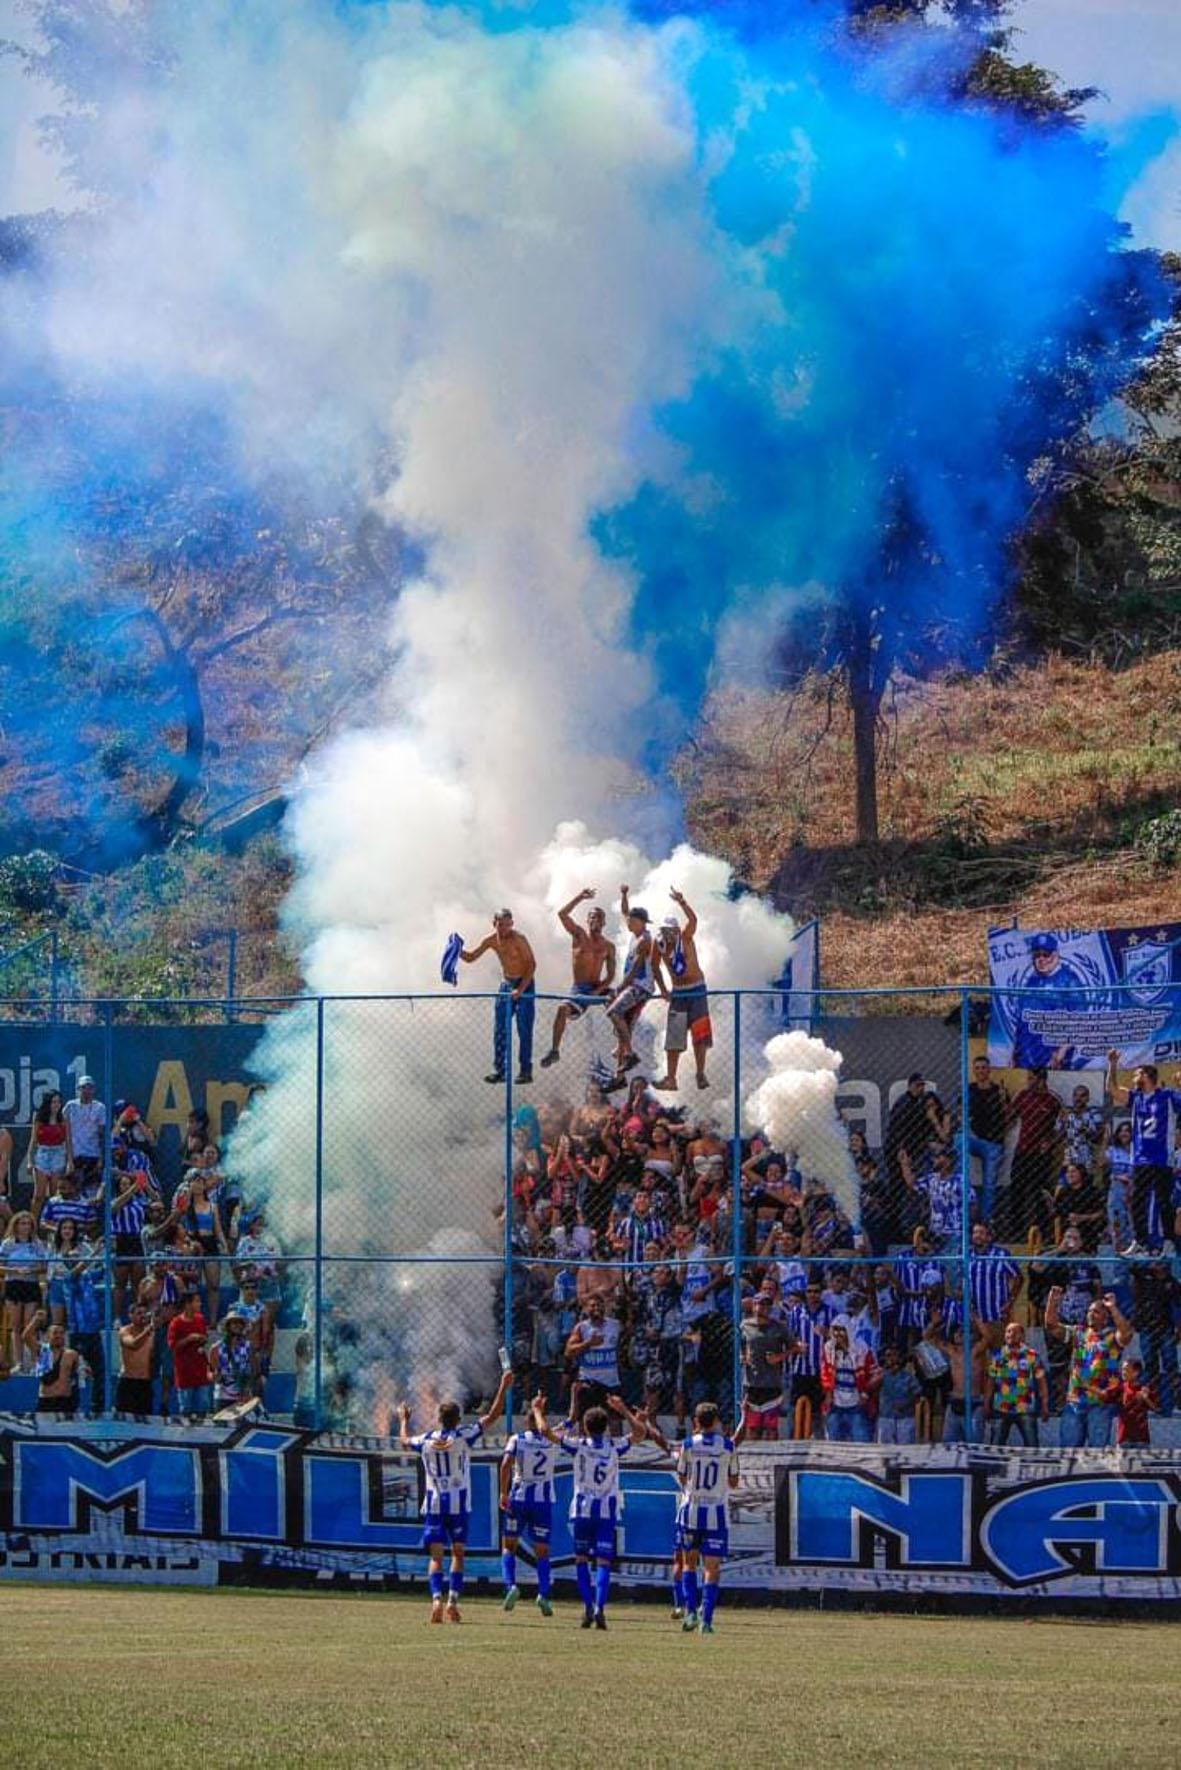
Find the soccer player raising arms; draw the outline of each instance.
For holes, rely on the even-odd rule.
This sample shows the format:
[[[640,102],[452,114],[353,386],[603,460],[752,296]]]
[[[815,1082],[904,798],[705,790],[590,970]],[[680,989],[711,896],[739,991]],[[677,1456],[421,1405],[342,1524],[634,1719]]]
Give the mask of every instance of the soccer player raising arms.
[[[611,1569],[616,1553],[616,1533],[620,1507],[619,1463],[625,1455],[648,1435],[648,1424],[644,1412],[633,1413],[618,1396],[610,1396],[606,1407],[590,1407],[583,1416],[581,1436],[572,1431],[573,1422],[566,1421],[560,1434],[550,1429],[542,1409],[534,1402],[533,1419],[535,1430],[573,1457],[573,1490],[569,1514],[575,1551],[577,1584],[584,1610],[581,1628],[606,1630],[605,1608],[609,1591]],[[629,1422],[630,1437],[611,1435],[609,1409]],[[590,1565],[592,1558],[596,1562],[593,1586]]]
[[[687,1633],[699,1628],[702,1634],[712,1634],[723,1560],[728,1555],[728,1493],[739,1485],[735,1454],[745,1435],[745,1420],[731,1439],[720,1432],[718,1408],[711,1402],[701,1402],[694,1412],[694,1432],[674,1447],[652,1426],[648,1434],[678,1461],[676,1471],[680,1488],[675,1527],[675,1550],[683,1565],[682,1582],[685,1613],[681,1628]],[[704,1560],[704,1590],[699,1592],[697,1568],[700,1559]]]
[[[535,1425],[528,1425],[508,1438],[500,1467],[500,1503],[502,1515],[502,1567],[505,1586],[504,1610],[512,1611],[520,1595],[516,1582],[516,1552],[520,1535],[527,1535],[535,1556],[538,1585],[537,1605],[543,1616],[552,1616],[551,1591],[550,1542],[555,1494],[554,1472],[560,1448],[549,1436],[538,1431]],[[531,1412],[544,1414],[545,1398],[543,1391],[532,1397]]]
[[[443,1555],[450,1546],[449,1590],[445,1616],[454,1623],[460,1622],[459,1600],[462,1595],[465,1546],[468,1532],[471,1500],[470,1449],[500,1416],[513,1374],[505,1370],[487,1412],[467,1426],[461,1425],[461,1408],[456,1401],[439,1404],[438,1427],[416,1437],[409,1434],[411,1407],[404,1401],[399,1408],[401,1447],[418,1453],[422,1460],[425,1483],[422,1547],[428,1553],[432,1624],[444,1621]]]

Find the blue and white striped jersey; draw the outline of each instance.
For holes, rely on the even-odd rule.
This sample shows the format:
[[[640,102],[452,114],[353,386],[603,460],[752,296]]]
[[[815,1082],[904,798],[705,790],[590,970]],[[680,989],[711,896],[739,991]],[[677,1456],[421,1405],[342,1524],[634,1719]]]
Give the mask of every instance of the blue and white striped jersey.
[[[526,1504],[553,1503],[556,1496],[554,1475],[560,1448],[533,1429],[529,1428],[510,1435],[505,1446],[505,1454],[513,1458],[513,1471],[510,1492],[510,1503]]]
[[[114,1233],[124,1235],[133,1235],[141,1233],[145,1223],[149,1199],[147,1193],[142,1191],[134,1191],[119,1209],[112,1207],[111,1224]]]
[[[929,1256],[905,1255],[895,1259],[894,1268],[900,1292],[917,1294],[900,1296],[898,1322],[901,1327],[926,1327],[926,1303],[922,1293],[921,1273],[930,1263]]]
[[[729,1475],[736,1471],[733,1441],[719,1432],[694,1433],[677,1447],[677,1476],[681,1490],[678,1501],[676,1523],[686,1528],[706,1532],[724,1531],[728,1523]]]
[[[804,1350],[792,1357],[789,1367],[790,1375],[819,1376],[823,1350],[833,1313],[828,1305],[821,1303],[813,1313],[806,1304],[793,1307],[787,1314],[787,1327],[794,1337],[803,1343]]]
[[[973,1250],[970,1266],[970,1292],[973,1311],[982,1322],[996,1322],[1004,1316],[1007,1308],[1012,1280],[1019,1276],[1019,1267],[1009,1258],[1003,1246],[993,1244],[983,1255]]]
[[[573,1489],[569,1513],[571,1519],[614,1520],[622,1510],[619,1476],[620,1461],[631,1449],[631,1437],[589,1437],[563,1433],[559,1447],[573,1458]]]
[[[410,1447],[421,1455],[426,1488],[423,1513],[443,1517],[465,1513],[469,1510],[471,1493],[470,1450],[483,1437],[482,1428],[478,1421],[449,1430],[437,1428],[410,1440]]]

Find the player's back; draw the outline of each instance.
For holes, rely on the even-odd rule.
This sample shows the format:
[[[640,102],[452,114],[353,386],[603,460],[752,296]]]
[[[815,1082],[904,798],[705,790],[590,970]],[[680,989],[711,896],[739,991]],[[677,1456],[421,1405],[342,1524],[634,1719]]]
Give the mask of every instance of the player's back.
[[[506,1454],[512,1457],[511,1497],[514,1501],[531,1505],[552,1504],[556,1496],[555,1471],[560,1448],[530,1427],[512,1435],[506,1443]]]
[[[426,1490],[425,1511],[436,1514],[466,1512],[470,1505],[470,1447],[482,1436],[479,1424],[451,1428],[437,1428],[411,1441],[413,1447],[421,1455]]]
[[[681,1490],[678,1512],[680,1520],[697,1528],[707,1529],[726,1521],[728,1510],[729,1477],[734,1467],[734,1444],[732,1439],[717,1431],[694,1433],[680,1444],[677,1462],[677,1472]]]
[[[563,1435],[560,1446],[573,1458],[573,1488],[570,1512],[571,1518],[613,1518],[621,1511],[620,1460],[631,1448],[630,1438],[605,1435],[599,1437]]]

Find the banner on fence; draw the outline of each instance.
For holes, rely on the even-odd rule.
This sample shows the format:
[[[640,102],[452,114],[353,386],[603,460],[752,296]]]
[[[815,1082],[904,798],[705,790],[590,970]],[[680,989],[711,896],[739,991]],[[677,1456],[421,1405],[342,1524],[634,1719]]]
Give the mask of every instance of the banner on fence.
[[[1157,924],[1150,927],[1105,930],[992,928],[989,934],[990,981],[994,990],[989,1027],[989,1057],[997,1067],[1073,1069],[1102,1066],[1110,1049],[1118,1050],[1121,1068],[1144,1062],[1160,1064],[1181,1061],[1181,924]]]
[[[248,1024],[189,1026],[117,1025],[110,1029],[110,1077],[107,1073],[105,1028],[70,1024],[25,1025],[5,1024],[0,1074],[0,1121],[18,1133],[17,1159],[23,1158],[25,1142],[18,1134],[27,1128],[40,1101],[54,1090],[71,1099],[81,1075],[93,1076],[110,1114],[117,1098],[136,1103],[157,1137],[159,1175],[170,1184],[179,1179],[181,1144],[189,1111],[207,1111],[211,1135],[219,1142],[228,1134],[247,1100],[251,1080],[250,1057],[264,1029]]]
[[[726,1585],[749,1593],[830,1590],[866,1595],[1176,1600],[1181,1597],[1181,1464],[1169,1451],[1023,1451],[968,1447],[853,1447],[792,1443],[746,1447],[733,1506]],[[0,1578],[264,1584],[422,1580],[418,1466],[383,1441],[347,1439],[263,1425],[233,1431],[151,1432],[126,1440],[61,1426],[42,1431],[15,1421],[0,1436]],[[669,1577],[675,1492],[671,1469],[646,1449],[626,1472],[618,1579],[633,1588],[663,1585]],[[474,1458],[469,1563],[472,1578],[498,1578],[497,1459],[491,1450]],[[560,1473],[553,1558],[558,1579],[572,1575],[572,1545],[564,1520],[569,1477]]]

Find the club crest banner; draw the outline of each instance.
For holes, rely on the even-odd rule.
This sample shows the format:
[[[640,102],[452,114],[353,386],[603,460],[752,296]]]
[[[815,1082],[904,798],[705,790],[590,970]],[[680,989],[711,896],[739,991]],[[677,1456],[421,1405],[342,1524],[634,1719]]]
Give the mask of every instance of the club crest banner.
[[[1000,1068],[1078,1069],[1102,1066],[1110,1049],[1118,1050],[1121,1069],[1146,1061],[1160,1065],[1181,1061],[1181,924],[1157,924],[1147,927],[1102,930],[993,928],[989,934],[990,981],[993,991],[988,1043],[990,1060]]]

